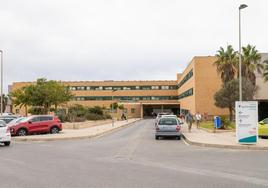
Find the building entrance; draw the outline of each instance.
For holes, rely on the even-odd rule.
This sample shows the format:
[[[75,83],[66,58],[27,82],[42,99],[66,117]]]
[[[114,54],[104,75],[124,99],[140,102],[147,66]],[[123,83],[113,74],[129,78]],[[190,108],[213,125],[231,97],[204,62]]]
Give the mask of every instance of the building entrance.
[[[144,118],[149,117],[153,117],[155,113],[156,114],[163,112],[170,113],[175,115],[179,115],[180,111],[180,106],[179,104],[175,105],[170,105],[162,104],[164,105],[159,104],[161,105],[142,105],[143,111],[143,116]]]

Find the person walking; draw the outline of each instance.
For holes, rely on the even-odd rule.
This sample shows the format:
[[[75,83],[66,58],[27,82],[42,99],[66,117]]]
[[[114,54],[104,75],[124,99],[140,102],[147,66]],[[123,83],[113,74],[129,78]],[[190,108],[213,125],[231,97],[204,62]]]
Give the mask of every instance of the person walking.
[[[187,115],[187,119],[186,120],[188,124],[188,131],[191,132],[192,125],[193,121],[193,116],[190,111]]]
[[[197,112],[195,116],[196,121],[196,125],[198,129],[200,125],[200,122],[202,118],[201,114],[198,112]]]

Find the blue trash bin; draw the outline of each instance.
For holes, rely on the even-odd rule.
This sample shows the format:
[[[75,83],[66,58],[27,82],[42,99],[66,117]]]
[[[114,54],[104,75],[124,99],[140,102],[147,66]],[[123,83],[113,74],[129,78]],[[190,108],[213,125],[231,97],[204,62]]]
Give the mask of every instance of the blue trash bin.
[[[221,128],[221,118],[218,116],[214,116],[214,127],[217,129]]]

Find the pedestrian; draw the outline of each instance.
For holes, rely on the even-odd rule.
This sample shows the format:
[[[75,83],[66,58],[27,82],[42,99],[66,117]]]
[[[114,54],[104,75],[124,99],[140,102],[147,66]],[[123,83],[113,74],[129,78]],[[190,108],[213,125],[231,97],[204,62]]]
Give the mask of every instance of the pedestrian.
[[[201,114],[198,112],[197,112],[195,116],[196,121],[196,125],[198,129],[200,125],[200,122],[202,118]]]
[[[190,111],[187,115],[187,119],[186,120],[188,124],[188,131],[191,132],[192,125],[193,121],[193,116]]]

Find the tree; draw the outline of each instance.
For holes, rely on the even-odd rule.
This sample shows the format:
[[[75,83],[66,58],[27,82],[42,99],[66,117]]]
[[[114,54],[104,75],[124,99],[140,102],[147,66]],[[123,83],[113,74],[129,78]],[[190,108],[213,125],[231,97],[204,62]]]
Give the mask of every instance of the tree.
[[[20,108],[24,106],[25,108],[26,114],[25,114],[27,117],[27,111],[28,113],[27,106],[31,105],[30,97],[32,97],[28,94],[30,88],[22,87],[24,88],[18,89],[16,90],[11,93],[10,92],[10,97],[13,105],[17,106],[21,107]],[[27,90],[28,92],[26,92]]]
[[[265,63],[264,67],[263,76],[265,82],[268,82],[268,60],[265,60],[264,63]]]
[[[262,74],[263,68],[264,68],[262,63],[261,62],[261,55],[256,48],[257,47],[248,44],[246,47],[242,47],[242,77],[244,77],[248,79],[254,85],[256,85],[256,77],[255,73],[256,71],[260,74]]]
[[[115,103],[110,104],[110,109],[115,110],[117,110],[119,106],[117,102],[113,102]]]
[[[238,101],[239,99],[239,81],[238,79],[234,79],[224,84],[222,88],[217,92],[216,92],[214,96],[215,104],[217,107],[224,108],[228,108],[229,110],[229,120],[232,121],[233,113],[235,109],[235,101]],[[257,90],[257,86],[254,85],[249,81],[245,78],[243,80],[242,86],[243,85],[242,91],[243,93],[243,99],[246,100],[253,100],[253,98]]]
[[[54,81],[52,80],[48,81],[44,78],[40,78],[42,79],[37,79],[37,80],[36,84],[31,84],[33,85],[26,86],[11,93],[11,96],[14,104],[27,107],[28,106],[38,107],[44,109],[42,111],[46,114],[48,113],[51,106],[55,106],[55,110],[57,110],[57,107],[62,104],[66,103],[72,99],[73,97],[70,90],[65,86],[59,82]]]
[[[121,110],[124,110],[124,105],[122,104],[117,107]]]
[[[7,103],[8,101],[8,97],[4,94],[2,95],[3,99],[3,112],[7,111],[6,110]],[[0,98],[0,106],[2,102],[1,100],[1,96]]]
[[[216,55],[217,59],[217,60],[214,64],[217,68],[217,72],[220,74],[222,82],[225,83],[235,78],[236,71],[237,57],[237,51],[236,53],[231,45],[228,45],[226,51],[225,50],[223,47],[220,47],[220,51],[219,49]]]

